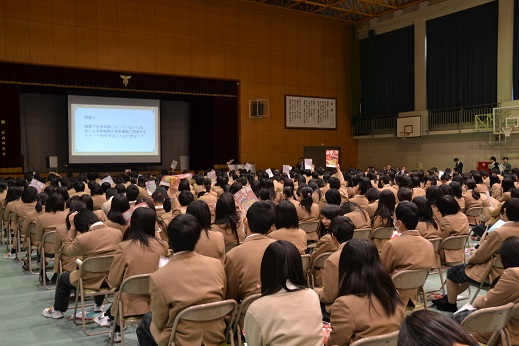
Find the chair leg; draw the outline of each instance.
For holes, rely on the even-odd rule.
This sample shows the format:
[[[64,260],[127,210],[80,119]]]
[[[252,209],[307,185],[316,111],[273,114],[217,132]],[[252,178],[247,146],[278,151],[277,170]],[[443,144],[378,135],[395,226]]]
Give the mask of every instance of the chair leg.
[[[441,284],[441,289],[444,296],[445,294],[445,285],[443,275],[442,265],[440,260],[438,260],[438,266],[440,280]]]
[[[76,325],[77,325],[81,324],[77,322],[76,319],[77,312],[79,300],[79,295],[82,294],[81,286],[81,282],[79,282],[77,287],[76,288],[76,295],[75,299],[74,308],[73,320]]]
[[[116,311],[116,312],[114,316],[113,324],[111,330],[112,333],[110,339],[110,346],[113,346],[114,342],[115,333],[116,331],[116,327],[117,323],[116,323],[120,313],[119,308],[119,307],[117,304]],[[124,339],[122,338],[122,345],[124,345]],[[122,336],[122,334],[120,335]],[[121,329],[122,331],[122,328]]]
[[[122,346],[124,346],[125,342],[124,335],[124,318],[123,314],[122,303],[120,297],[120,295],[118,300],[117,298],[117,302],[119,309],[119,323],[121,336],[121,340]],[[114,299],[114,303],[116,301],[115,297]]]

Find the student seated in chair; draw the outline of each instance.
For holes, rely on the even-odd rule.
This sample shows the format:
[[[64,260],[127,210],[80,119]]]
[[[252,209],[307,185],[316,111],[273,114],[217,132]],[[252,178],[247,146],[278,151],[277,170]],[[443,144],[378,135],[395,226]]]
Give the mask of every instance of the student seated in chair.
[[[62,254],[68,256],[82,256],[84,260],[90,257],[106,255],[113,255],[117,246],[122,240],[122,234],[119,230],[108,227],[99,220],[95,213],[89,210],[82,210],[76,213],[72,213],[69,218],[71,226],[65,243],[62,248]],[[58,280],[55,292],[55,298],[53,307],[45,309],[43,312],[44,317],[59,319],[64,317],[63,313],[67,310],[71,291],[76,288],[79,278],[79,269],[72,272],[66,272],[61,275]],[[106,282],[107,273],[96,274],[94,273],[87,273],[83,279],[84,288],[99,290]],[[95,296],[94,312],[101,312],[103,308],[104,295]],[[83,233],[77,236],[77,231]]]
[[[173,255],[168,263],[150,276],[149,290],[151,298],[151,312],[145,314],[137,330],[139,345],[157,345],[164,346],[168,345],[171,334],[172,325],[178,313],[189,306],[220,301],[224,299],[225,285],[225,273],[222,263],[217,259],[197,254],[193,251],[202,231],[202,227],[193,215],[183,214],[172,220],[167,229],[170,246],[173,251]],[[183,321],[178,324],[175,336],[175,344],[180,346],[185,345],[216,345],[225,340],[224,330],[226,324],[221,320],[199,324]]]
[[[457,296],[468,288],[470,283],[478,286],[487,279],[487,274],[489,271],[491,280],[494,280],[502,274],[503,269],[492,266],[492,259],[494,255],[499,249],[504,240],[510,237],[519,236],[519,198],[511,198],[507,203],[504,209],[507,222],[500,227],[490,232],[482,239],[478,248],[467,261],[467,264],[459,265],[448,270],[446,285],[447,285],[447,295],[440,299],[433,300],[432,303],[436,306],[438,310],[452,312],[457,311]]]
[[[398,204],[395,211],[394,221],[394,225],[397,231],[401,232],[400,236],[389,241],[384,246],[381,253],[381,262],[391,276],[396,273],[404,270],[429,269],[433,267],[436,261],[436,257],[432,243],[420,235],[416,228],[419,218],[419,212],[418,208],[414,203],[405,201]],[[412,290],[400,290],[399,294],[405,306],[409,305],[414,308],[417,297],[418,289]]]

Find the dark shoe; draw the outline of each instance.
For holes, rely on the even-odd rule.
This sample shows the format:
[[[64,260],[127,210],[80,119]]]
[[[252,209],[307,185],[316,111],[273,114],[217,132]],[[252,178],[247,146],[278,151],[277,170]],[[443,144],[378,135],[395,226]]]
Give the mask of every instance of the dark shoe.
[[[447,295],[446,295],[441,298],[430,301],[437,307],[442,306],[446,306],[448,303],[448,299]]]
[[[457,305],[458,304],[454,304],[448,303],[444,306],[436,306],[437,310],[441,311],[450,312],[454,313],[455,312],[458,310]]]
[[[57,280],[57,273],[54,273],[50,281],[51,286],[52,285],[55,285]]]

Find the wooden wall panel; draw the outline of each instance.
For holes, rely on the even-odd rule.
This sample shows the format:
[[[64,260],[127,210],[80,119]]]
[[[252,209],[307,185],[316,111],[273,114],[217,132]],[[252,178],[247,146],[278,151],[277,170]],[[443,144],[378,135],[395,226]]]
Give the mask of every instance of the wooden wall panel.
[[[240,154],[236,161],[256,162],[258,168],[288,164],[294,165],[302,154],[304,146],[315,145],[339,146],[349,155],[343,166],[357,165],[357,145],[350,135],[349,74],[349,27],[344,23],[321,17],[235,0],[110,0],[83,2],[60,0],[43,1],[34,0],[0,1],[0,61],[6,61],[109,70],[232,79],[240,82],[239,108]],[[285,129],[284,109],[285,94],[325,97],[336,97],[338,104],[338,129],[334,131]],[[270,100],[270,119],[249,119],[249,99],[265,98]]]

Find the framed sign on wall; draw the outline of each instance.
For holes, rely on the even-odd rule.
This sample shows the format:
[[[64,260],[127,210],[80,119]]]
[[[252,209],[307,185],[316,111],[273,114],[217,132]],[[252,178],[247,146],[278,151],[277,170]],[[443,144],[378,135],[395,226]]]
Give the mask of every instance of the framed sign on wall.
[[[285,128],[304,129],[337,129],[336,118],[336,98],[308,97],[289,95],[285,95]]]

